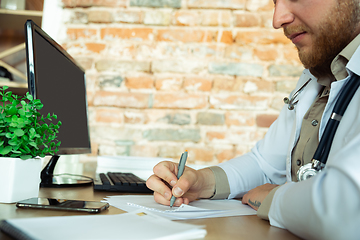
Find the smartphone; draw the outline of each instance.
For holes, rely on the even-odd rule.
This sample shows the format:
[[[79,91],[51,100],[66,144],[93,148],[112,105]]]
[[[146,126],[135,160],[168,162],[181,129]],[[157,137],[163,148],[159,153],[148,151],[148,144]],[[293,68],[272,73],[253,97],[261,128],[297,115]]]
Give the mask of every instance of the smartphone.
[[[98,213],[108,208],[109,204],[108,203],[92,201],[70,200],[65,199],[43,198],[32,198],[23,200],[16,203],[16,206],[20,208],[31,208],[42,209],[61,210],[76,211],[94,213]]]

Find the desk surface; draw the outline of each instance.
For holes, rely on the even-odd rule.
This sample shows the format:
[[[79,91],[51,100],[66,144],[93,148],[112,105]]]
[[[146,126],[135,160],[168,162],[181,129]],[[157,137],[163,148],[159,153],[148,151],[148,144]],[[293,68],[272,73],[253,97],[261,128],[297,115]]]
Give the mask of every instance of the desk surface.
[[[280,229],[275,227],[271,227],[267,221],[262,220],[256,216],[241,216],[237,217],[211,218],[206,219],[186,220],[184,222],[199,225],[206,225],[207,235],[204,239],[212,239],[216,240],[221,239],[250,239],[254,240],[259,239],[290,240],[301,239],[286,230]],[[91,187],[65,188],[60,189],[52,188],[43,188],[40,190],[39,197],[44,197],[69,199],[101,201],[105,196],[114,195],[119,195],[119,193],[93,191],[92,187]],[[0,220],[6,219],[17,218],[39,217],[52,216],[88,215],[88,213],[61,211],[46,210],[24,209],[20,209],[16,208],[15,204],[0,204]],[[112,206],[107,210],[101,214],[118,214],[125,212]],[[0,240],[6,240],[13,239],[1,232],[0,233]],[[120,233],[118,237],[122,237]]]

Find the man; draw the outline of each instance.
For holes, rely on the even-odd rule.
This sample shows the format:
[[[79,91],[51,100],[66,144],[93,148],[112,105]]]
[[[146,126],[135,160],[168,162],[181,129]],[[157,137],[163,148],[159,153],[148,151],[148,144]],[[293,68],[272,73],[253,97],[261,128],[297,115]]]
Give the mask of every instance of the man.
[[[154,198],[157,202],[168,205],[172,194],[177,197],[175,205],[186,204],[198,198],[242,198],[242,202],[258,210],[258,216],[269,220],[271,225],[287,229],[300,237],[311,239],[359,239],[360,231],[360,89],[356,92],[349,104],[335,134],[325,168],[315,176],[298,183],[296,174],[301,167],[311,161],[340,92],[354,73],[360,82],[360,0],[274,0],[275,8],[273,19],[274,28],[283,28],[285,34],[298,49],[299,57],[305,68],[294,91],[289,98],[296,103],[293,110],[285,105],[278,118],[272,125],[264,138],[255,145],[251,152],[216,166],[196,171],[187,167],[182,177],[177,181],[177,163],[163,162],[154,167],[154,175],[148,179],[147,186],[154,190]]]

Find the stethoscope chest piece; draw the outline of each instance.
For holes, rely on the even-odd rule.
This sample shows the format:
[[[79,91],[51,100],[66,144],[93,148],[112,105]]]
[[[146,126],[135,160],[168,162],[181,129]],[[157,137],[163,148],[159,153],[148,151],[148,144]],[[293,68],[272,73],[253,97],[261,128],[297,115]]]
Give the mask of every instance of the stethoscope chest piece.
[[[297,172],[297,179],[299,182],[310,178],[316,175],[319,171],[313,168],[312,165],[313,165],[312,163],[308,163],[301,167],[300,168]]]

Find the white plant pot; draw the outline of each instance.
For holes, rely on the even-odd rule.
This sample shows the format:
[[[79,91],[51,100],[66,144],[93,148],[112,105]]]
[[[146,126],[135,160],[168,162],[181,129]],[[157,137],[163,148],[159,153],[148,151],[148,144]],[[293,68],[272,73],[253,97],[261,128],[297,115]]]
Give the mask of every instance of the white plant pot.
[[[22,160],[18,158],[14,158],[0,157],[0,203],[12,203],[29,198],[38,197],[40,180],[41,164],[41,159],[37,158]]]

